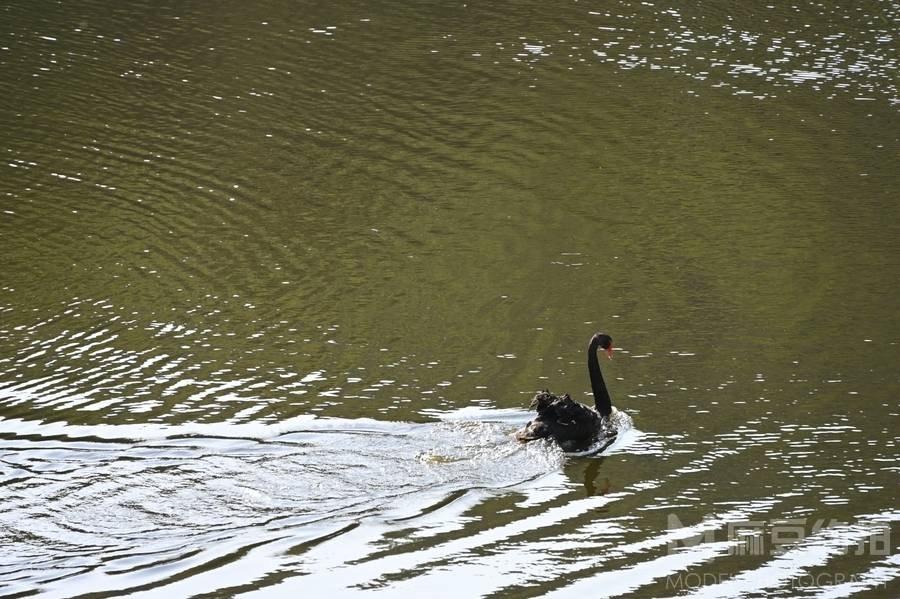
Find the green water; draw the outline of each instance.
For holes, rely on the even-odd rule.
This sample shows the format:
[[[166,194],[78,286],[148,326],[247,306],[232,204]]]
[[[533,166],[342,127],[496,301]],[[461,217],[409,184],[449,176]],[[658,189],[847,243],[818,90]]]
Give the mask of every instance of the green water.
[[[653,2],[241,4],[12,2],[0,7],[0,248],[0,543],[0,594],[218,596],[297,593],[487,596],[831,596],[892,597],[898,593],[898,277],[900,270],[898,7],[890,2],[666,5]],[[633,427],[601,458],[565,457],[550,445],[519,446],[511,439],[534,392],[545,387],[590,402],[583,350],[597,329],[611,333],[619,351],[603,367],[615,404],[633,418]],[[736,556],[728,527],[746,519],[765,522],[765,552]],[[793,518],[805,533],[781,555],[773,551],[771,530]],[[674,551],[666,543],[706,531],[716,539]],[[676,585],[687,572],[701,576],[701,585]]]

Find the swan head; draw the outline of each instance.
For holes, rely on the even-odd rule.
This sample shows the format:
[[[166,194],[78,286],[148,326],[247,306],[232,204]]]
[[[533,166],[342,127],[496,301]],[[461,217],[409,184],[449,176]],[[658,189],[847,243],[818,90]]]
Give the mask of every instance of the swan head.
[[[592,342],[595,346],[603,349],[606,353],[608,358],[611,359],[613,354],[613,339],[607,334],[598,332],[592,337]]]

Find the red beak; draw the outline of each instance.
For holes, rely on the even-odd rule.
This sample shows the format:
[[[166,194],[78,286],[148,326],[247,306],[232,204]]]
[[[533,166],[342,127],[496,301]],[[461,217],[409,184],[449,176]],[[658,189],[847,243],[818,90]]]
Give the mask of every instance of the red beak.
[[[606,352],[608,359],[612,359],[613,355],[613,347],[611,343],[610,345],[606,350]]]

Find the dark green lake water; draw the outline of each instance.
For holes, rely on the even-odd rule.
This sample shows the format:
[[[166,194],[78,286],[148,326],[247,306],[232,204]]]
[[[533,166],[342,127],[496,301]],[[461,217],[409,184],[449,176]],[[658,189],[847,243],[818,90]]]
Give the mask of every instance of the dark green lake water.
[[[900,503],[898,497],[900,206],[900,5],[892,1],[772,3],[534,2],[50,2],[17,0],[0,5],[0,458],[0,596],[267,597],[295,596],[508,597],[895,597],[900,595]],[[527,402],[543,386],[590,402],[583,351],[597,329],[611,333],[619,351],[603,368],[615,403],[634,423],[603,456],[573,457],[542,443],[518,445],[510,434],[528,420]]]

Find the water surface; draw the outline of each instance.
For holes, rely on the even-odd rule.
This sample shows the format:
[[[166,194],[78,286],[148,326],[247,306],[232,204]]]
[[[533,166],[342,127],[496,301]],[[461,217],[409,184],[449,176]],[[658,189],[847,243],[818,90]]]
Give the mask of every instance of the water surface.
[[[893,597],[900,593],[897,421],[899,320],[895,297],[900,272],[898,6],[892,2],[668,5],[655,2],[458,3],[216,4],[92,2],[76,6],[16,1],[0,7],[0,149],[0,501],[0,594],[61,596],[283,596],[288,593],[501,596]],[[528,420],[527,401],[543,386],[590,402],[583,351],[597,329],[611,333],[620,351],[603,366],[615,403],[635,425],[602,457],[567,457],[548,444],[517,445],[509,434]]]

